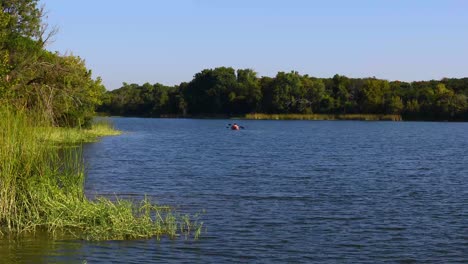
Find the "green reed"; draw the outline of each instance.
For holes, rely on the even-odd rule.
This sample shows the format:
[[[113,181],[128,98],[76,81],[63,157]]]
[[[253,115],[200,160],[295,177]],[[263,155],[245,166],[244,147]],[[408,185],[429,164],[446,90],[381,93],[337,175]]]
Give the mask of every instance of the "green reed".
[[[254,113],[245,115],[245,119],[275,120],[351,120],[374,121],[402,121],[401,115],[386,114],[388,115],[372,114],[311,114],[270,114]]]
[[[147,198],[138,203],[128,200],[99,197],[91,200],[84,196],[84,183],[85,177],[80,145],[70,148],[57,148],[56,142],[81,142],[116,130],[99,123],[99,133],[74,129],[59,129],[51,126],[38,115],[10,109],[6,107],[0,107],[0,233],[4,235],[22,234],[39,230],[47,230],[52,236],[71,236],[77,238],[91,240],[120,240],[168,236],[173,239],[181,235],[199,237],[203,223],[199,223],[187,216],[182,216],[166,206],[158,206]]]
[[[111,136],[120,135],[121,131],[116,130],[110,122],[106,119],[100,119],[93,123],[89,129],[83,128],[84,129],[61,127],[55,127],[52,130],[47,127],[43,133],[46,141],[62,144],[66,143],[67,144],[83,143],[88,142],[93,142],[97,141],[99,137],[106,136]]]

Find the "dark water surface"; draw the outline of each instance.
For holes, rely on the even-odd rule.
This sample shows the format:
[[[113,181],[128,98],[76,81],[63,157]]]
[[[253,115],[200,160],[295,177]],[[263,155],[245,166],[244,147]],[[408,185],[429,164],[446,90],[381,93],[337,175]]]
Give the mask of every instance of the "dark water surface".
[[[198,241],[180,239],[175,241],[166,239],[116,242],[50,241],[38,239],[23,240],[16,243],[1,241],[0,254],[12,261],[32,263],[42,262],[135,263],[169,262],[182,263],[230,263],[235,262],[258,263],[374,263],[379,262],[402,263],[468,263],[468,123],[456,123],[321,121],[241,121],[246,130],[234,131],[225,128],[229,120],[144,119],[132,118],[114,118],[115,127],[128,132],[121,136],[103,138],[100,142],[86,145],[84,149],[88,175],[86,186],[88,195],[113,193],[140,198],[146,193],[159,203],[175,206],[180,212],[193,213],[204,211],[202,219],[207,229]]]

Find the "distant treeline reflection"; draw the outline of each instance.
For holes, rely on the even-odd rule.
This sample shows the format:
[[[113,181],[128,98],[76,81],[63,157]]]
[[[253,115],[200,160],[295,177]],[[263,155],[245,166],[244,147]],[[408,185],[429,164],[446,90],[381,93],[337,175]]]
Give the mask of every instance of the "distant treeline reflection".
[[[153,85],[146,83],[142,85],[124,83],[122,88],[107,92],[107,98],[98,111],[113,115],[153,117],[168,116],[244,116],[250,113],[279,114],[320,114],[343,115],[367,114],[382,115],[400,115],[406,120],[468,120],[468,78],[457,79],[447,78],[440,80],[410,82],[391,81],[374,78],[349,78],[345,76],[336,75],[331,78],[317,78],[295,72],[280,72],[274,77],[258,77],[256,72],[250,69],[234,69],[227,66],[213,69],[207,69],[195,75],[192,81],[175,86],[166,86],[158,83]]]

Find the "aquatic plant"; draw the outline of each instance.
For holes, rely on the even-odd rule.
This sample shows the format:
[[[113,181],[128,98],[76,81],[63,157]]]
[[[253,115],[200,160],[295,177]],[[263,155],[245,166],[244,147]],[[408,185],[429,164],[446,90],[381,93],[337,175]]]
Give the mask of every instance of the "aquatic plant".
[[[101,117],[98,121],[94,121],[91,125],[91,129],[82,129],[66,127],[55,127],[52,129],[47,128],[43,133],[43,139],[53,143],[66,144],[93,142],[97,141],[99,137],[106,136],[111,136],[120,135],[122,132],[115,129],[110,121]]]
[[[254,114],[246,114],[244,119],[277,120],[351,120],[374,121],[401,121],[402,119],[400,115],[388,114],[335,114],[274,114],[252,113]]]
[[[19,110],[13,110],[6,107],[0,107],[0,234],[21,234],[45,229],[53,236],[71,236],[77,238],[91,240],[119,240],[167,236],[174,238],[182,234],[189,236],[192,232],[197,239],[200,234],[202,224],[192,220],[187,216],[182,216],[166,206],[159,206],[146,198],[139,203],[127,200],[100,197],[90,200],[84,194],[84,183],[85,177],[80,145],[73,148],[59,148],[51,142],[70,141],[75,142],[93,136],[106,134],[101,131],[111,131],[111,127],[103,128],[105,124],[99,124],[100,129],[96,132],[80,130],[60,129],[51,126],[39,116]]]

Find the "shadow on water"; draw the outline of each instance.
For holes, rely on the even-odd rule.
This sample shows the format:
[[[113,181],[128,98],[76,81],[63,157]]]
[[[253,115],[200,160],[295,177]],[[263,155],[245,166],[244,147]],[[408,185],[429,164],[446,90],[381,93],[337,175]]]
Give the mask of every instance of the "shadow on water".
[[[79,256],[83,256],[83,246],[80,241],[68,240],[58,240],[52,239],[48,233],[39,231],[32,234],[27,234],[20,237],[6,237],[0,238],[0,249],[1,263],[5,264],[12,263],[55,263],[59,262],[63,263],[68,262],[81,262],[83,259]]]
[[[133,240],[125,241],[104,241],[98,242],[69,239],[53,239],[45,232],[37,232],[34,234],[28,234],[21,237],[11,238],[6,237],[0,238],[0,263],[4,264],[66,263],[144,263],[158,261],[163,263],[172,262],[176,262],[199,263],[203,258],[200,251],[200,246],[196,241],[179,239],[173,240],[166,238],[160,240],[154,239]],[[195,255],[183,260],[179,258],[175,257],[180,250],[193,253]]]

